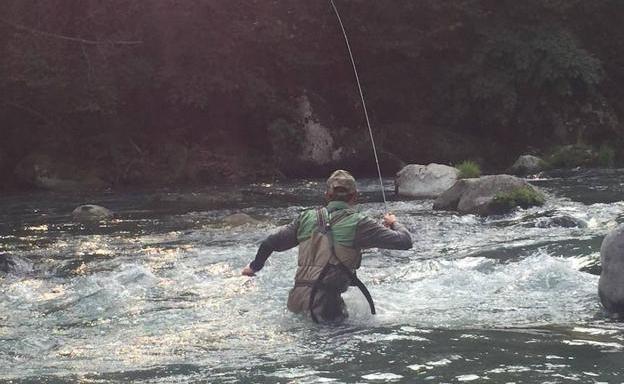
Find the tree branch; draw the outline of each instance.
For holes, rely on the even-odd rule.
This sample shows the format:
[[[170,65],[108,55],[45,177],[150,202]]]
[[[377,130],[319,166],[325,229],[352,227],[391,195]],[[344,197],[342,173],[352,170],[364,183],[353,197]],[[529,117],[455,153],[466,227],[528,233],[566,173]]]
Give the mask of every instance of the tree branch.
[[[0,18],[0,22],[8,25],[17,30],[22,31],[28,32],[32,34],[46,37],[81,43],[83,44],[94,45],[110,44],[115,45],[136,45],[143,44],[143,41],[139,40],[135,41],[117,40],[119,41],[106,40],[104,41],[90,40],[77,37],[67,36],[35,29],[22,25],[13,23],[5,19]]]

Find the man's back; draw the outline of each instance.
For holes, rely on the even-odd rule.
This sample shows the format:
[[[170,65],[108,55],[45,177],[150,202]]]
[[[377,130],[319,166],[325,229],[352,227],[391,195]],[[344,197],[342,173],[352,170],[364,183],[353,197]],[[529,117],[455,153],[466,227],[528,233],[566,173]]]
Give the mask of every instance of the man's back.
[[[373,314],[374,308],[369,292],[355,274],[361,263],[361,249],[369,248],[408,249],[412,247],[411,237],[406,228],[397,222],[394,215],[386,214],[382,225],[356,211],[354,207],[357,195],[355,180],[347,171],[335,171],[327,182],[328,188],[326,195],[328,202],[327,207],[305,210],[290,224],[281,228],[262,242],[254,259],[241,273],[245,275],[252,276],[263,268],[268,257],[275,251],[284,251],[299,245],[298,267],[295,279],[295,284],[289,295],[288,308],[297,313],[308,311],[316,322],[318,317],[328,321],[340,321],[346,317],[346,308],[340,295],[351,285],[357,285],[368,299]]]

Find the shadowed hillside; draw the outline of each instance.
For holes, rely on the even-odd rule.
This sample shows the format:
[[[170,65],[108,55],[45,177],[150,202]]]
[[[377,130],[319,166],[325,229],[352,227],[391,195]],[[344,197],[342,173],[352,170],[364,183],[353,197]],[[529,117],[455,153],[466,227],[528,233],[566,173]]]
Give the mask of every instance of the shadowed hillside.
[[[3,188],[30,187],[94,188],[145,185],[200,184],[321,175],[332,167],[343,166],[363,175],[375,173],[359,98],[339,27],[328,2],[186,0],[182,1],[6,0],[0,6],[0,117],[1,121],[0,164]],[[390,3],[359,0],[337,1],[353,46],[385,172],[394,172],[400,162],[456,162],[470,158],[491,169],[505,169],[519,153],[545,151],[557,145],[574,144],[612,148],[621,162],[624,67],[624,3],[616,0],[568,1],[401,0]],[[322,137],[323,150],[308,149]]]

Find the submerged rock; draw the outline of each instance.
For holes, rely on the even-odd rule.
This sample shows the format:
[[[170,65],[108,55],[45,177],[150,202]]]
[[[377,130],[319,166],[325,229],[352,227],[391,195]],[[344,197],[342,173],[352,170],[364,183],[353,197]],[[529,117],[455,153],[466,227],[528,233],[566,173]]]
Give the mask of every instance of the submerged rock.
[[[544,197],[525,180],[509,175],[490,175],[479,178],[458,180],[452,187],[437,198],[434,203],[433,208],[437,210],[451,210],[466,214],[476,214],[484,216],[506,213],[519,206],[525,208],[536,205],[543,205]]]
[[[541,158],[535,156],[529,155],[524,155],[519,157],[509,170],[510,173],[516,175],[525,175],[534,174],[543,171],[545,163]]]
[[[426,166],[425,165],[409,164],[398,172],[395,181],[395,190],[398,195],[402,196],[418,198],[436,197],[443,193],[454,185],[458,178],[459,171],[456,168],[444,165],[432,163]]]
[[[101,206],[88,204],[77,207],[72,213],[73,221],[82,222],[95,222],[107,220],[113,217],[113,213],[109,210]]]
[[[598,291],[601,303],[608,312],[614,316],[621,318],[624,317],[624,224],[618,227],[607,235],[604,239],[601,246],[600,255],[602,270],[598,285]]]
[[[15,265],[15,263],[12,258],[5,254],[0,254],[0,272],[8,273]]]
[[[26,259],[16,256],[5,254],[0,254],[0,273],[10,273],[15,274],[26,273],[32,270],[32,262]]]
[[[536,224],[537,227],[542,228],[560,227],[565,228],[586,228],[588,224],[584,221],[567,215],[557,216],[546,218],[539,220]]]
[[[234,213],[236,214],[229,215],[223,218],[222,220],[226,225],[231,226],[253,225],[257,225],[261,223],[261,221],[254,218],[244,213]]]

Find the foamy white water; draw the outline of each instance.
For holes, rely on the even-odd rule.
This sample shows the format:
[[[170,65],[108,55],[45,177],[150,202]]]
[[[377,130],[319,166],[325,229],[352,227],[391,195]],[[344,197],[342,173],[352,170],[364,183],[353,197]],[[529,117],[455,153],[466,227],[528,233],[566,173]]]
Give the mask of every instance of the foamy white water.
[[[624,182],[623,173],[539,180],[548,197],[546,206],[491,218],[432,211],[432,200],[389,201],[389,208],[407,225],[415,241],[412,251],[368,250],[359,274],[374,296],[379,314],[371,316],[366,302],[357,289],[345,294],[351,317],[340,327],[321,327],[286,311],[285,304],[295,271],[296,250],[273,254],[262,273],[252,279],[239,276],[240,269],[254,257],[259,242],[271,231],[295,217],[300,209],[321,202],[322,181],[242,188],[242,198],[216,207],[154,203],[150,193],[94,196],[89,200],[106,205],[119,213],[115,221],[102,227],[84,227],[71,223],[68,214],[74,206],[84,202],[84,196],[37,195],[8,198],[0,204],[1,251],[18,259],[11,272],[0,276],[0,382],[129,382],[373,382],[480,382],[484,380],[495,382],[589,381],[621,382],[624,335],[622,324],[606,321],[597,298],[599,248],[603,236],[624,219],[622,202],[599,187],[595,196],[582,177],[611,186],[615,177]],[[359,208],[368,215],[380,217],[382,207],[373,180],[362,182],[363,202]],[[225,228],[219,218],[240,210],[263,219],[262,225]]]

